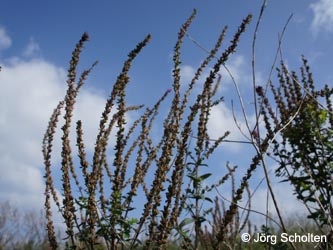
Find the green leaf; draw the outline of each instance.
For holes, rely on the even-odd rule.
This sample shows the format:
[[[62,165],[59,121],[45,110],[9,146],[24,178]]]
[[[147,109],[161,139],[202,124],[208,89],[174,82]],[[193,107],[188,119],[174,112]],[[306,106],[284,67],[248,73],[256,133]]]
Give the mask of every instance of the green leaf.
[[[184,221],[183,219],[179,225],[179,228],[183,228],[185,226],[194,222],[195,221],[194,218],[185,218]]]
[[[203,198],[211,203],[213,203],[213,200],[211,198],[207,197]]]
[[[201,181],[206,179],[212,175],[211,173],[207,173],[207,174],[202,175],[199,177],[200,181]]]

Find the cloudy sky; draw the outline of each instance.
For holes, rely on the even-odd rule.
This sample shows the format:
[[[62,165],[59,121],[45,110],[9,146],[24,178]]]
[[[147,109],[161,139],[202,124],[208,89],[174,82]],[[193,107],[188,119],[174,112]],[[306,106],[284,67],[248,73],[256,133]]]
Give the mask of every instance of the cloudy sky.
[[[95,1],[48,1],[34,0],[30,1],[2,0],[0,12],[0,64],[2,68],[0,75],[0,202],[8,200],[20,207],[38,209],[43,208],[44,173],[41,150],[41,142],[49,117],[59,100],[63,98],[66,88],[66,71],[73,47],[83,32],[88,32],[91,40],[86,44],[79,69],[87,68],[96,60],[100,61],[80,93],[75,119],[82,119],[85,127],[88,149],[92,151],[99,118],[104,106],[104,102],[129,51],[150,32],[153,40],[142,52],[135,62],[131,71],[131,84],[128,90],[128,102],[132,104],[151,104],[171,86],[172,54],[179,27],[196,7],[199,12],[189,31],[189,35],[209,50],[226,24],[229,28],[226,42],[230,41],[242,19],[250,12],[254,15],[254,20],[241,40],[239,50],[230,60],[228,65],[238,83],[248,111],[249,120],[253,121],[251,78],[251,43],[256,22],[262,1],[231,1],[221,0],[199,1]],[[282,47],[285,60],[290,68],[298,70],[302,53],[308,58],[318,85],[332,84],[333,75],[331,59],[333,54],[333,48],[330,42],[333,35],[333,2],[329,0],[306,1],[298,0],[290,1],[269,1],[259,30],[256,54],[256,75],[259,83],[264,84],[271,66],[277,46],[277,39],[290,15],[294,14],[285,33]],[[223,76],[222,85],[219,94],[225,96],[225,102],[213,110],[210,126],[212,137],[216,137],[228,129],[232,132],[231,138],[239,140],[243,139],[235,126],[231,110],[231,100],[237,103],[234,87],[225,72],[221,72]],[[224,166],[227,160],[239,166],[238,176],[242,176],[253,153],[252,149],[245,145],[233,145],[227,144],[219,149],[220,158],[214,158],[215,165]],[[206,55],[204,51],[187,38],[184,43],[182,54],[182,83],[186,84],[201,61]],[[299,203],[292,198],[291,191],[286,185],[282,186],[272,177],[282,207],[285,211],[294,212],[301,209]],[[262,184],[254,199],[254,208],[265,212],[265,205],[262,201],[266,195],[266,185]],[[259,169],[252,184],[253,190],[264,175]],[[241,113],[236,104],[236,115]],[[60,156],[54,155],[55,163]],[[245,125],[240,117],[239,123]]]

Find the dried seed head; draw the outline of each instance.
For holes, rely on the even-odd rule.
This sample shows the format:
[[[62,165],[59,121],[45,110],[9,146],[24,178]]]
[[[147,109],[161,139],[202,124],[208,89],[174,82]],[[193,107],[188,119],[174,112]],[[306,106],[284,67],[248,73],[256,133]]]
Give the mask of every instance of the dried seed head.
[[[84,43],[84,41],[88,41],[89,40],[89,36],[87,32],[83,32],[85,33],[83,34],[81,39]]]
[[[262,86],[257,86],[255,90],[256,90],[256,92],[259,96],[263,96],[263,90]]]

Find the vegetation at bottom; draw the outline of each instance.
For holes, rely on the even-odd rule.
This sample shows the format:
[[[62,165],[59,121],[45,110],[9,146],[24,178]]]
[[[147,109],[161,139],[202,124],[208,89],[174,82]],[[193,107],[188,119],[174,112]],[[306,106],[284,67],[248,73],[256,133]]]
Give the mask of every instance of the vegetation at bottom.
[[[252,65],[255,124],[251,127],[237,83],[226,65],[229,59],[235,52],[252,18],[249,14],[240,24],[230,42],[226,43],[224,39],[228,29],[224,26],[212,50],[207,50],[191,37],[188,30],[196,14],[196,9],[180,28],[173,52],[173,86],[160,96],[152,107],[141,105],[128,105],[126,94],[130,81],[129,72],[134,61],[151,39],[149,34],[130,52],[111,90],[100,119],[93,154],[87,154],[82,120],[73,121],[76,99],[89,74],[97,64],[79,74],[77,70],[82,49],[90,38],[85,32],[75,47],[69,64],[66,94],[53,111],[42,143],[45,171],[45,219],[41,227],[32,226],[36,236],[24,236],[21,241],[12,241],[11,249],[219,249],[332,249],[333,235],[332,217],[333,167],[333,129],[332,88],[327,85],[320,89],[316,88],[307,60],[303,56],[300,73],[288,69],[278,46],[271,73],[266,85],[258,86],[255,76],[255,56],[256,36],[266,5],[264,0],[255,28],[252,47],[253,55]],[[211,138],[208,126],[213,108],[223,103],[223,96],[219,96],[218,88],[222,80],[220,72],[224,67],[234,81],[247,130],[239,127],[247,143],[255,150],[252,159],[240,181],[235,181],[236,166],[212,166],[210,160],[222,143],[237,143],[228,140],[229,132],[223,130],[218,138]],[[268,157],[278,164],[275,175],[293,186],[295,197],[307,208],[308,218],[299,218],[296,226],[294,218],[283,218],[270,181],[267,163]],[[271,218],[269,214],[261,214],[267,223],[260,228],[250,223],[250,213],[261,213],[251,209],[251,198],[255,191],[251,192],[249,182],[259,167],[264,171],[268,191],[278,218]],[[272,245],[252,242],[244,243],[240,237],[243,231],[253,236],[257,233],[273,234],[288,233],[314,233],[327,236],[329,242],[316,245],[290,242]],[[183,41],[188,38],[207,53],[187,86],[181,86],[181,49]],[[61,130],[61,163],[55,167],[51,160],[54,153],[54,140],[61,119],[63,123]],[[6,221],[12,217],[5,213],[0,222],[2,249],[9,249],[5,231],[12,232]],[[55,211],[61,216],[65,226],[65,237],[59,236],[55,222]],[[215,184],[212,180],[213,167],[219,167],[221,175]],[[132,112],[141,114],[137,119],[129,122],[127,115]],[[63,175],[57,181],[53,171],[57,166]],[[221,193],[222,187],[230,185],[228,194]],[[209,69],[209,74],[202,80],[203,71]],[[277,77],[275,83],[272,76],[275,68]],[[10,213],[17,210],[4,207]],[[46,228],[47,236],[42,232],[40,228]],[[280,65],[276,66],[277,57],[280,57]],[[278,40],[281,45],[283,32]],[[160,129],[160,135],[156,134],[156,128]]]
[[[2,202],[0,205],[0,250],[46,250],[51,249],[48,239],[46,228],[45,215],[43,211],[38,212],[34,211],[24,211],[20,210],[8,202]]]
[[[19,210],[8,202],[0,203],[0,249],[3,250],[11,249],[16,250],[47,250],[52,249],[48,240],[46,228],[45,214],[41,210],[40,213],[33,211],[25,211]],[[284,219],[290,235],[295,233],[299,234],[312,233],[315,235],[321,235],[321,230],[318,230],[317,226],[313,221],[298,215],[294,215]],[[252,242],[248,243],[243,243],[240,238],[241,234],[234,236],[231,235],[226,238],[226,249],[270,249],[274,250],[279,249],[292,249],[288,244],[279,242],[279,241],[275,244],[268,245],[264,243],[256,243]],[[263,225],[259,228],[254,227],[252,235],[255,237],[256,233],[264,233],[267,235],[280,235],[282,232],[274,224],[270,223],[267,227]],[[169,239],[164,249],[173,250],[180,249],[180,239],[175,237],[173,239]],[[308,250],[316,249],[317,243],[296,243],[297,249]],[[99,247],[97,245],[95,249],[105,249],[102,243]],[[60,245],[61,249],[65,247],[65,240]],[[57,234],[57,238],[61,240],[60,230]],[[205,245],[197,248],[200,249],[208,249]],[[144,249],[143,245],[136,248],[137,250]],[[209,235],[206,235],[202,238],[209,237]],[[221,205],[222,204],[218,204],[220,209]]]

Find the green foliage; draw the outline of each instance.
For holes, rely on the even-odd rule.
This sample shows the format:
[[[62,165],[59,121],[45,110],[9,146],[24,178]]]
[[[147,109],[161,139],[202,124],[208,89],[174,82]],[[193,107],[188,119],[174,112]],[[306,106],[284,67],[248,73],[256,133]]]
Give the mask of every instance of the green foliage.
[[[315,89],[315,87],[307,60],[303,58],[303,65],[301,68],[301,81],[298,77],[295,72],[288,70],[283,62],[281,62],[281,68],[277,69],[280,84],[277,89],[272,83],[270,87],[275,101],[272,105],[259,87],[257,92],[261,100],[266,129],[271,132],[275,140],[271,141],[274,147],[273,151],[276,161],[280,164],[276,171],[276,175],[283,178],[283,182],[289,182],[294,188],[296,197],[303,202],[309,209],[309,218],[313,219],[322,225],[330,225],[332,228],[333,218],[332,196],[333,194],[332,184],[333,148],[333,124],[332,97],[333,89],[326,86],[320,90]],[[276,112],[272,112],[276,106]]]
[[[43,213],[39,213],[35,211],[24,211],[13,206],[8,202],[0,202],[0,250],[14,249],[17,250],[46,250],[51,249],[50,245],[47,238],[47,232],[45,231],[46,223]]]

